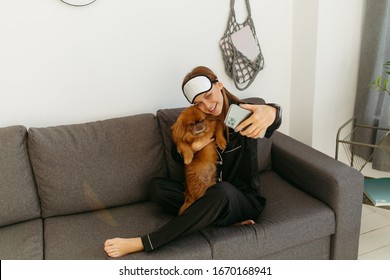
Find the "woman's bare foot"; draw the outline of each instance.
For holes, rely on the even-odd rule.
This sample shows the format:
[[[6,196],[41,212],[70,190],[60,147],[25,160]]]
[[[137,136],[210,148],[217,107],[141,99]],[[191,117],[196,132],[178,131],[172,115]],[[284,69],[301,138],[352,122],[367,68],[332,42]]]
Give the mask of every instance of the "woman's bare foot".
[[[256,223],[252,220],[246,220],[235,224],[234,224],[235,226],[246,225],[252,225]]]
[[[123,256],[127,254],[143,251],[144,249],[141,238],[137,237],[138,238],[119,238],[109,239],[105,241],[104,245],[104,249],[107,254],[111,257],[115,258]]]

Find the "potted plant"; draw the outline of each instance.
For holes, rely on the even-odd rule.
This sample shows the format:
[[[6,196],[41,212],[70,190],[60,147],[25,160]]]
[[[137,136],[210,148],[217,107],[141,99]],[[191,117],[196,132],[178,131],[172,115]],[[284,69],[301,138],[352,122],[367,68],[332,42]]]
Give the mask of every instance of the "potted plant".
[[[389,77],[383,80],[382,75],[378,75],[377,79],[369,84],[369,88],[370,87],[376,88],[378,92],[385,92],[390,95],[390,88],[388,88]],[[387,61],[387,62],[383,64],[383,68],[386,69],[386,73],[388,77],[390,74],[390,61]]]

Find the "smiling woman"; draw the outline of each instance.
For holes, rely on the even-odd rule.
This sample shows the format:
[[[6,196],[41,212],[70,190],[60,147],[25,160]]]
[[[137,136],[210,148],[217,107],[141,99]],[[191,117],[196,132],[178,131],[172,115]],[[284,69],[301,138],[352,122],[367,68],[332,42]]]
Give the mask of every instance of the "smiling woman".
[[[156,230],[138,237],[107,239],[104,244],[104,251],[111,257],[121,257],[127,254],[143,251],[149,252],[185,235],[197,232],[209,226],[252,225],[265,206],[265,200],[260,191],[260,174],[258,170],[258,143],[257,139],[263,129],[267,132],[266,137],[271,137],[273,133],[281,124],[280,106],[244,104],[254,113],[245,122],[248,127],[243,131],[235,131],[223,126],[223,121],[230,105],[242,103],[239,99],[228,91],[212,70],[204,66],[198,66],[189,72],[184,78],[182,84],[183,94],[189,102],[194,105],[183,110],[172,127],[172,138],[175,143],[170,153],[178,160],[177,164],[185,170],[185,180],[176,181],[169,177],[155,177],[150,179],[149,187],[151,200],[161,206],[164,211],[174,216],[170,221]],[[193,126],[197,122],[198,126],[194,134]],[[193,146],[194,142],[202,143]]]
[[[85,6],[91,4],[97,0],[60,0],[63,2],[70,5],[75,6]]]

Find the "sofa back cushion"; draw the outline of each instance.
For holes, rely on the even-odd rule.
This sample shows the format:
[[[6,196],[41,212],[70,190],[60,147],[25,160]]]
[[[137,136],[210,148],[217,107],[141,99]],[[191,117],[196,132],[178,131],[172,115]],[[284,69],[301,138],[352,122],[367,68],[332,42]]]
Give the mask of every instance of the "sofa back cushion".
[[[157,112],[157,118],[160,126],[164,144],[165,155],[168,167],[168,173],[170,178],[177,181],[182,182],[184,181],[184,168],[183,163],[176,160],[174,158],[172,155],[172,149],[175,149],[175,146],[172,140],[171,130],[170,128],[177,119],[177,118],[180,113],[184,108],[175,108],[171,109],[162,109]],[[272,138],[264,138],[258,140],[258,168],[260,172],[270,169],[271,165],[271,154]],[[263,99],[253,99],[256,101],[260,101]]]
[[[162,137],[164,142],[164,150],[167,164],[168,168],[168,174],[171,179],[180,182],[184,182],[184,166],[182,162],[175,160],[172,154],[172,149],[175,149],[176,147],[172,139],[171,129],[170,129],[174,122],[176,122],[177,118],[180,113],[185,108],[175,108],[173,109],[162,109],[156,112],[157,117],[161,130]]]
[[[39,201],[28,157],[27,146],[26,128],[22,126],[12,126],[10,127],[0,128],[0,227],[6,225],[12,224],[33,219],[40,217],[40,212]]]
[[[147,187],[149,181],[153,176],[166,176],[166,168],[160,131],[155,116],[151,114],[138,115],[82,124],[78,124],[43,128],[29,128],[29,151],[35,177],[42,205],[42,212],[44,217],[82,212],[129,204],[149,199]]]

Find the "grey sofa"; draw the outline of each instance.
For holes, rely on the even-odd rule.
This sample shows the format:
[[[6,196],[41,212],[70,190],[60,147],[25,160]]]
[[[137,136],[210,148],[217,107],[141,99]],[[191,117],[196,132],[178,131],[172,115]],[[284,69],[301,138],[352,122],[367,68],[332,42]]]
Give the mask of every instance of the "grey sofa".
[[[157,228],[173,218],[149,200],[148,183],[151,177],[168,176],[178,180],[182,179],[182,166],[171,158],[170,126],[176,118],[181,109],[162,109],[155,114],[144,114],[88,123],[41,128],[26,128],[22,126],[0,127],[0,259],[110,259],[103,251],[103,243],[107,238],[140,236]],[[212,226],[174,241],[159,249],[149,253],[144,252],[128,255],[122,259],[357,259],[362,200],[363,178],[359,172],[279,132],[275,132],[272,139],[259,139],[259,169],[264,195],[267,199],[266,208],[253,225],[220,227]]]

